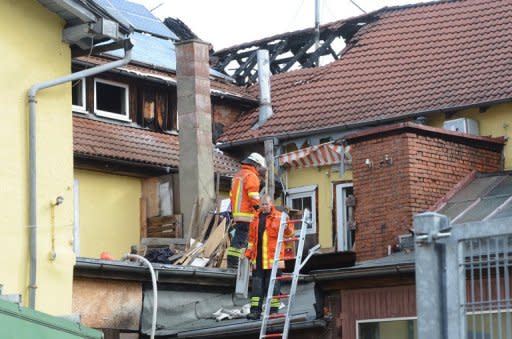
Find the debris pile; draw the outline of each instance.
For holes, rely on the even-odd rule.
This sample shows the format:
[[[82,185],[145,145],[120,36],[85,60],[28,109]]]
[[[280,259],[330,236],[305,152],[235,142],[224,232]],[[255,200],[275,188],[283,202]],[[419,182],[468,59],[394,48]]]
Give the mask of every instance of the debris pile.
[[[151,262],[178,265],[187,265],[201,267],[226,267],[226,250],[230,244],[229,231],[232,226],[232,220],[229,212],[216,212],[217,209],[210,211],[201,223],[197,222],[197,207],[194,206],[193,216],[188,230],[191,230],[194,225],[200,230],[199,236],[195,239],[190,237],[190,232],[182,239],[172,238],[150,238],[150,241],[143,242],[142,255]]]

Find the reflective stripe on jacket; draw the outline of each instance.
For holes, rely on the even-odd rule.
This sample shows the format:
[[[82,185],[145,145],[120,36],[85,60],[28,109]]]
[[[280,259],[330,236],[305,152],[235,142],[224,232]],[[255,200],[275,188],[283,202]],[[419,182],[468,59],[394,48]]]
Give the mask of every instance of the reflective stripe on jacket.
[[[253,206],[259,205],[260,201],[259,190],[260,182],[256,168],[250,165],[243,164],[241,169],[233,178],[230,194],[232,213],[235,222],[241,221],[242,222],[251,222],[256,211]]]
[[[255,215],[253,220],[250,225],[249,229],[248,246],[245,253],[246,257],[250,259],[253,264],[255,264],[258,250],[258,242],[262,240],[262,269],[271,269],[274,259],[280,225],[280,221],[282,213],[278,211],[273,207],[271,211],[268,215],[266,220],[265,229],[262,239],[258,239],[258,234],[259,218],[261,214],[261,211]],[[287,223],[284,232],[284,239],[294,235],[294,229],[292,224]],[[284,255],[284,244],[281,244],[280,259],[283,259]]]

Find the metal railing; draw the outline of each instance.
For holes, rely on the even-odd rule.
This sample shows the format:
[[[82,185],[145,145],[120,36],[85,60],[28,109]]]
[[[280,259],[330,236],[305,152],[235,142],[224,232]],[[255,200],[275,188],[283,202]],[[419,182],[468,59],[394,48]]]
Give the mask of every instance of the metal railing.
[[[414,221],[416,260],[416,290],[419,339],[447,338],[452,339],[495,339],[512,338],[512,309],[510,271],[512,267],[512,217],[457,225],[450,225],[447,217],[436,213],[424,213],[416,216]]]

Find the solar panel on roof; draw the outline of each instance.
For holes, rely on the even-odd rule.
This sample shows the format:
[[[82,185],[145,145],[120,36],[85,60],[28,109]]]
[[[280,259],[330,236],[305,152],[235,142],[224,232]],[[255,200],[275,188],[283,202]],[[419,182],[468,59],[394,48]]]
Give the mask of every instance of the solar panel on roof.
[[[141,63],[145,65],[154,66],[168,70],[175,71],[176,69],[176,57],[175,46],[171,41],[135,32],[131,36],[134,43],[134,46],[132,50],[132,60]],[[124,56],[124,52],[120,49],[104,53],[107,55],[115,56],[120,58]]]
[[[136,31],[149,33],[170,39],[179,40],[179,38],[146,8],[142,5],[123,0],[93,0],[98,3],[98,4],[111,10],[117,11],[122,16],[134,27]]]

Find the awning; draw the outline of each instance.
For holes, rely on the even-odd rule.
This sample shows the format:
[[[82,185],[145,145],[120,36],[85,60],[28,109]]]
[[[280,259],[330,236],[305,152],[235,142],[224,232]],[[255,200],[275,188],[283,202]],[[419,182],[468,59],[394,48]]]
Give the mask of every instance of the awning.
[[[351,163],[350,146],[335,145],[331,142],[305,148],[295,151],[280,155],[278,159],[279,163],[279,166],[288,167],[304,168],[338,164],[343,161],[347,164]]]

